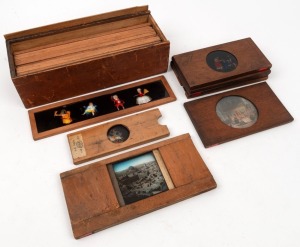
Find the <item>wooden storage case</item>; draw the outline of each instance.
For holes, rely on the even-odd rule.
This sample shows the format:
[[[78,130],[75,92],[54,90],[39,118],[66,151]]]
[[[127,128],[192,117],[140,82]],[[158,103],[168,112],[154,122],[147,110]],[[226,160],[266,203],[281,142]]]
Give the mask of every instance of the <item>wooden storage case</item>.
[[[163,34],[148,10],[148,6],[140,6],[64,22],[9,34],[5,34],[11,78],[26,108],[34,107],[113,86],[165,72],[168,68],[170,43]]]

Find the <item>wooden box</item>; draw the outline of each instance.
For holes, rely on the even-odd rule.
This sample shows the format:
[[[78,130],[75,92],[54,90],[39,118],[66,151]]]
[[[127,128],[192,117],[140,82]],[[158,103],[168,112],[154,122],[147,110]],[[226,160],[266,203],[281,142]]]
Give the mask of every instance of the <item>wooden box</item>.
[[[251,84],[255,82],[266,80],[271,72],[271,64],[251,38],[247,38],[230,42],[197,50],[181,54],[175,55],[172,58],[171,65],[180,83],[183,87],[188,98],[195,97],[206,94],[232,88],[243,85]]]
[[[170,43],[163,34],[148,10],[148,6],[140,6],[59,23],[5,35],[11,77],[26,109],[98,90],[115,86],[127,82],[132,81],[165,72],[168,68]]]
[[[77,239],[126,221],[167,206],[215,188],[217,186],[212,175],[195,147],[189,135],[185,134],[157,143],[88,165],[62,173],[60,175],[74,236]]]

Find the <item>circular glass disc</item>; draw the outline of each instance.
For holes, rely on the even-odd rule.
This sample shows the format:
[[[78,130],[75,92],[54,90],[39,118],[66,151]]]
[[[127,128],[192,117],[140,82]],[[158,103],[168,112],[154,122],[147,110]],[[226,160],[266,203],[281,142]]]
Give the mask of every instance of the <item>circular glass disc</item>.
[[[121,125],[115,125],[110,128],[107,133],[107,136],[110,141],[114,143],[120,143],[124,142],[128,139],[130,132],[125,126]]]
[[[228,52],[220,50],[218,50],[209,53],[206,58],[206,61],[209,67],[214,70],[220,72],[229,72],[235,70],[238,65],[238,62],[235,56]]]
[[[246,99],[242,97],[238,96],[228,96],[223,98],[217,103],[216,108],[216,112],[221,121],[227,125],[233,128],[247,128],[253,125],[257,121],[258,117],[258,112],[256,108],[253,103]]]

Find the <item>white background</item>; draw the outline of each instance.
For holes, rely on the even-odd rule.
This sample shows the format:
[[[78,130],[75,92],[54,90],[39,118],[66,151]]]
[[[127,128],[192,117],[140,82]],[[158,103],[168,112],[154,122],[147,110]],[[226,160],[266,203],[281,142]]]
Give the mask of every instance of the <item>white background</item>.
[[[293,247],[300,246],[300,133],[299,129],[300,109],[299,93],[300,37],[299,1],[294,0],[276,1],[236,1],[232,0],[222,1],[176,1],[128,1],[121,0],[105,1],[53,0],[49,1],[33,0],[0,0],[0,27],[2,39],[0,45],[0,112],[1,116],[0,141],[1,162],[0,171],[0,246],[28,247],[57,246],[106,246],[156,246],[241,247],[252,246]],[[38,141],[33,141],[27,111],[24,107],[15,89],[10,77],[5,44],[4,34],[77,18],[140,5],[148,5],[154,18],[171,44],[170,56],[177,54],[248,37],[252,38],[273,65],[268,81],[274,92],[296,120],[291,123],[208,149],[205,149],[183,107],[183,103],[188,101],[174,74],[170,68],[165,75],[177,97],[177,101],[159,107],[163,116],[159,122],[168,126],[172,137],[189,132],[197,148],[213,175],[218,185],[216,189],[79,240],[73,238],[71,227],[59,175],[60,173],[74,168],[65,133]]]

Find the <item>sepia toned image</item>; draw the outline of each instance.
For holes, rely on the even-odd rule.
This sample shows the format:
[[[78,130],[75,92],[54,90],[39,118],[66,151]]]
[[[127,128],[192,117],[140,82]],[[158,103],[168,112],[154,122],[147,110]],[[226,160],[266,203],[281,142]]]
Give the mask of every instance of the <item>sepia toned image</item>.
[[[216,112],[221,121],[227,125],[234,128],[246,128],[251,126],[257,121],[258,117],[258,113],[256,107],[248,100],[242,97],[238,96],[229,96],[222,98],[217,104],[216,108]]]
[[[125,204],[129,204],[149,197],[160,193],[168,190],[166,182],[163,176],[156,160],[152,152],[149,152],[142,155],[134,157],[128,160],[123,161],[113,164],[113,168],[117,182]]]
[[[114,143],[120,143],[125,142],[128,138],[130,134],[130,131],[125,126],[121,125],[116,125],[114,126],[113,126],[108,130],[108,134],[107,135],[109,140]]]

